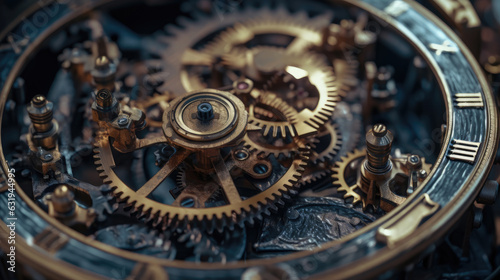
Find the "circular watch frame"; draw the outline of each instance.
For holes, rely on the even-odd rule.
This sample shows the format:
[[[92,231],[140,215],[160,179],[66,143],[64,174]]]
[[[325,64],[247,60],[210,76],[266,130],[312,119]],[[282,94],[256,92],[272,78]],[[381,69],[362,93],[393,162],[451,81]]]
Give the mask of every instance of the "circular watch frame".
[[[478,63],[456,34],[435,16],[413,1],[389,0],[344,0],[331,2],[351,5],[366,11],[391,28],[396,30],[411,43],[430,66],[440,85],[446,105],[446,131],[441,152],[423,187],[419,189],[396,209],[372,224],[341,240],[329,242],[311,251],[294,253],[271,259],[221,264],[211,263],[207,264],[165,260],[124,251],[92,240],[66,227],[43,211],[17,186],[16,198],[18,223],[16,248],[18,260],[29,263],[34,269],[42,269],[51,277],[88,279],[111,278],[127,278],[139,268],[143,268],[160,277],[167,276],[171,279],[198,278],[239,278],[250,266],[279,267],[300,278],[311,276],[328,279],[331,272],[338,278],[369,278],[406,262],[430,248],[455,224],[473,202],[478,194],[492,165],[498,142],[498,116],[493,96]],[[14,81],[21,71],[25,63],[41,44],[55,32],[73,20],[111,1],[93,1],[70,3],[63,1],[52,1],[45,5],[58,5],[57,11],[44,26],[34,29],[26,45],[13,47],[0,53],[0,84],[2,89],[0,97],[0,115],[3,116],[4,106]],[[415,206],[424,201],[433,205],[435,211],[423,218],[408,235],[379,238],[387,229],[397,226]],[[26,24],[36,14],[31,10],[25,15],[27,20],[13,24],[8,32],[2,33],[2,41],[8,42],[9,38],[19,38],[23,33]],[[477,147],[474,159],[469,161],[453,156],[459,142],[466,141]],[[37,245],[37,237],[44,232],[55,236],[65,244],[55,250]],[[483,107],[460,106],[456,98],[465,93],[475,93],[482,101]],[[0,207],[0,234],[8,236],[7,207]],[[0,188],[0,203],[7,206],[8,182],[4,181]],[[9,168],[2,148],[0,152],[2,176],[5,180]],[[389,9],[397,5],[399,9]]]

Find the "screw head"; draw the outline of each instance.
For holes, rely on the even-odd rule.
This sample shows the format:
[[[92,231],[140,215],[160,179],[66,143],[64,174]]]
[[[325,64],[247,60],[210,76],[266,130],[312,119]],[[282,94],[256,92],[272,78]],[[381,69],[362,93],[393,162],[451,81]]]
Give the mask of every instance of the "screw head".
[[[381,124],[377,124],[373,126],[372,130],[375,136],[380,137],[382,137],[386,135],[387,133],[387,127],[385,125]]]
[[[105,70],[109,69],[110,65],[110,63],[109,59],[105,56],[101,56],[96,59],[95,64],[96,69],[101,70]]]
[[[269,169],[268,166],[267,166],[263,164],[257,164],[253,167],[253,171],[258,174],[261,175],[267,173]]]
[[[44,155],[43,156],[43,160],[49,162],[47,161],[51,161],[53,159],[53,155],[49,153],[48,153]]]
[[[182,200],[180,204],[182,207],[191,208],[195,206],[195,200],[191,197],[186,197],[183,199]]]
[[[419,177],[423,178],[427,177],[428,174],[426,170],[422,169],[418,172]]]
[[[419,161],[419,157],[415,155],[411,155],[409,159],[410,162],[413,163],[418,163]]]
[[[244,90],[248,88],[249,87],[248,83],[247,83],[243,81],[244,82],[239,82],[237,85],[237,89],[242,90]]]
[[[120,116],[117,122],[119,126],[125,126],[127,125],[129,121],[128,117],[124,116]]]
[[[35,95],[37,96],[33,97],[32,102],[33,106],[37,107],[38,108],[42,107],[47,103],[47,99],[42,95]]]
[[[248,159],[249,155],[248,151],[244,150],[245,149],[241,149],[236,151],[235,152],[234,154],[236,159],[240,161],[244,161],[244,160]]]

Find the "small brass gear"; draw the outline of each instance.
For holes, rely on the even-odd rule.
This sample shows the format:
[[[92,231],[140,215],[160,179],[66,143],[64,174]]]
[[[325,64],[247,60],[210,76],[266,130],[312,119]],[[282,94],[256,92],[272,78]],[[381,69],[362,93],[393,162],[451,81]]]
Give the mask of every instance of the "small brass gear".
[[[357,149],[352,152],[353,153],[348,153],[345,157],[341,157],[341,160],[337,162],[335,167],[332,168],[332,173],[333,185],[338,187],[337,191],[346,192],[344,196],[345,199],[352,197],[353,199],[353,204],[363,201],[360,195],[355,191],[359,186],[357,178],[350,183],[349,184],[345,177],[352,176],[357,176],[359,167],[362,162],[366,156],[366,149],[361,150]]]
[[[332,162],[340,149],[342,144],[342,137],[340,133],[336,124],[328,123],[321,127],[319,133],[314,137],[316,140],[311,151],[311,162],[315,165],[321,162]]]
[[[260,95],[255,104],[249,105],[249,123],[262,128],[260,131],[251,131],[246,134],[243,140],[243,145],[251,151],[260,155],[263,154],[266,156],[273,154],[276,158],[281,155],[289,157],[296,152],[300,146],[307,144],[313,144],[314,138],[311,137],[298,139],[291,123],[294,122],[297,112],[285,102],[274,94],[265,92],[267,93]],[[298,140],[302,144],[297,144]]]
[[[249,123],[262,128],[261,132],[263,136],[268,136],[271,132],[274,139],[279,136],[284,137],[288,135],[295,137],[296,133],[292,124],[296,122],[296,117],[297,111],[276,95],[272,93],[263,92],[259,97],[255,104],[250,104],[248,111],[249,113]],[[264,110],[268,113],[265,115],[261,112]],[[259,118],[259,114],[264,117]]]
[[[327,66],[319,55],[310,53],[306,54],[286,54],[286,64],[285,68],[270,79],[266,86],[266,90],[275,94],[286,102],[297,111],[296,119],[293,123],[295,130],[299,136],[304,136],[314,134],[323,125],[330,120],[334,112],[335,107],[341,99],[338,89],[339,84],[331,67]]]
[[[357,149],[352,153],[348,153],[346,157],[342,157],[341,159],[332,170],[333,185],[338,187],[337,191],[341,191],[346,192],[344,196],[345,199],[352,197],[353,199],[353,205],[359,202],[363,202],[363,207],[367,206],[361,196],[356,190],[359,188],[361,193],[361,185],[358,171],[361,167],[362,162],[366,157],[366,149]],[[397,153],[395,158],[391,156],[391,160],[393,164],[393,174],[409,174],[409,171],[406,165],[408,155],[402,155]],[[429,173],[432,166],[431,164],[425,162],[425,158],[421,158],[422,165],[421,169]],[[348,180],[349,177],[352,180]]]

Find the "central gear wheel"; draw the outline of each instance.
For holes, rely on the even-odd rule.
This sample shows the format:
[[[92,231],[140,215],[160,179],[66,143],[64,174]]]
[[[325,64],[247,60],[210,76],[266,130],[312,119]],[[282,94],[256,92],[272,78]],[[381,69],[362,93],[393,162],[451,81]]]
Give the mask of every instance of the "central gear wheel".
[[[114,171],[115,162],[108,132],[104,129],[97,131],[95,156],[97,168],[104,182],[110,185],[115,195],[136,213],[155,226],[168,227],[200,226],[210,231],[241,225],[245,222],[252,223],[282,203],[282,199],[296,193],[297,183],[307,163],[309,148],[304,145],[299,145],[296,154],[282,162],[275,158],[261,159],[249,153],[244,157],[239,157],[238,139],[244,135],[247,124],[246,114],[243,103],[233,95],[215,90],[205,90],[185,95],[172,101],[165,112],[162,125],[166,138],[143,139],[146,144],[140,148],[156,144],[170,144],[175,150],[158,172],[143,185],[131,187],[122,181]],[[167,203],[156,198],[154,192],[157,188],[165,190],[163,183],[171,174],[175,177],[174,171],[180,168],[185,172],[189,172],[190,183],[173,195],[173,202]],[[238,172],[260,180],[250,192],[241,189],[240,183],[235,184],[233,176],[238,176]],[[218,203],[207,205],[198,202],[205,202],[218,195]],[[212,129],[208,132],[204,129],[197,129],[201,126],[209,125]],[[206,104],[211,105],[212,111],[206,109]],[[197,185],[196,180],[203,182]],[[232,158],[228,153],[235,154]]]

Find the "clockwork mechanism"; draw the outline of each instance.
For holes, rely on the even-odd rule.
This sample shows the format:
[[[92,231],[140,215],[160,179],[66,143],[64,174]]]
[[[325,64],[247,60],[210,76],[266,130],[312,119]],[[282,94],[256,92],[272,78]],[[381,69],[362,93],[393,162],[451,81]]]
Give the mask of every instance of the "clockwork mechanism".
[[[495,27],[486,8],[490,1],[314,0],[279,1],[167,0],[143,1],[27,1],[0,3],[0,15],[6,14],[7,23],[0,27],[1,142],[0,223],[1,279],[412,279],[420,277],[436,279],[481,279],[498,276],[495,223],[500,212],[493,207],[498,192],[497,171],[498,119],[495,97],[500,76],[495,53]]]

